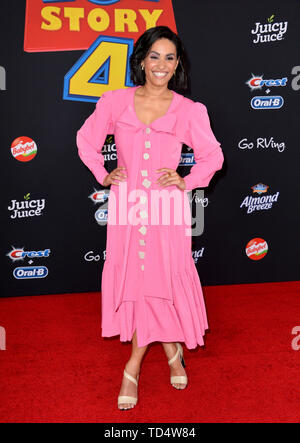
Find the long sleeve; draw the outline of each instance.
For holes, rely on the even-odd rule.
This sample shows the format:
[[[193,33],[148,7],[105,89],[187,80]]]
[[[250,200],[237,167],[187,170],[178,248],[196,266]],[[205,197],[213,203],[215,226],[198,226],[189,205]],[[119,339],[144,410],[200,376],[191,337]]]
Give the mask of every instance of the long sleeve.
[[[206,106],[198,102],[194,102],[191,107],[191,111],[188,119],[189,121],[189,126],[186,132],[185,141],[186,144],[193,149],[196,164],[192,166],[190,173],[186,176],[184,178],[186,185],[186,190],[191,190],[195,188],[201,188],[206,187],[217,170],[221,169],[224,159],[223,153],[219,143],[212,132]]]
[[[101,96],[97,103],[94,111],[85,121],[81,128],[77,131],[77,135],[76,139],[79,155],[84,164],[89,168],[94,175],[97,181],[102,185],[105,177],[108,173],[104,166],[104,157],[101,151],[105,141],[107,134],[112,133],[109,131],[113,130],[112,115],[112,91],[108,91]]]

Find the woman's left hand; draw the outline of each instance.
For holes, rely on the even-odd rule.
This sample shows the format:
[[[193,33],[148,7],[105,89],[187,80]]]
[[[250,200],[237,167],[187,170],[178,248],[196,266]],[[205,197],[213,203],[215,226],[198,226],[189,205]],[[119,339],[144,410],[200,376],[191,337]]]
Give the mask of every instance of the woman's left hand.
[[[174,170],[169,168],[161,168],[155,171],[158,172],[164,172],[166,173],[161,176],[160,176],[156,183],[162,186],[176,185],[179,189],[184,190],[185,190],[186,186],[184,179]]]

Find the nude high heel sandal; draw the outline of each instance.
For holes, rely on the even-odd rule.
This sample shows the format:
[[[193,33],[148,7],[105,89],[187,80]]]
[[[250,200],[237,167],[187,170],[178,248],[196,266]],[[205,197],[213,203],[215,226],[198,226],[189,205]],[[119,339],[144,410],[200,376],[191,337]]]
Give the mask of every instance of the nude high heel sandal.
[[[177,348],[177,352],[168,362],[170,366],[180,355],[180,357],[182,365],[184,368],[186,367],[185,362],[183,356],[183,349],[180,343],[176,343]],[[171,376],[171,383],[173,387],[173,384],[183,384],[186,386],[182,389],[185,389],[188,381],[187,376]],[[181,388],[177,388],[175,389],[179,389]]]
[[[137,398],[130,396],[118,396],[118,406],[122,404],[132,404],[135,406],[137,403]],[[138,382],[139,376],[136,379],[126,372],[125,368],[124,370],[124,376],[132,382],[137,386],[138,386]],[[130,409],[132,408],[123,408],[119,410],[125,410]]]

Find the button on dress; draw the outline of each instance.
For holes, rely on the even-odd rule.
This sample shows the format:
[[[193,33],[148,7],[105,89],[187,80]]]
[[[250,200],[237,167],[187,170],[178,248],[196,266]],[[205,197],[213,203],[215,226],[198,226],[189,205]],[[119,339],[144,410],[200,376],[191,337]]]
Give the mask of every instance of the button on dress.
[[[110,185],[106,248],[106,259],[103,267],[101,288],[102,304],[102,337],[120,336],[120,341],[130,341],[136,330],[138,346],[144,346],[152,342],[184,342],[189,349],[204,344],[203,337],[208,325],[200,279],[192,256],[191,243],[191,214],[187,192],[192,189],[206,187],[217,170],[221,169],[224,159],[222,150],[211,129],[206,107],[202,103],[193,101],[173,91],[173,99],[166,114],[147,125],[140,121],[135,111],[134,98],[137,87],[105,92],[97,103],[95,110],[86,120],[77,133],[77,144],[79,156],[101,185],[108,172],[104,166],[104,158],[101,152],[107,134],[114,134],[117,152],[118,166],[125,166],[126,181]],[[175,185],[161,186],[155,182],[163,173],[156,170],[164,167],[176,170],[180,161],[183,142],[193,149],[196,163],[185,178],[186,190],[182,191]]]

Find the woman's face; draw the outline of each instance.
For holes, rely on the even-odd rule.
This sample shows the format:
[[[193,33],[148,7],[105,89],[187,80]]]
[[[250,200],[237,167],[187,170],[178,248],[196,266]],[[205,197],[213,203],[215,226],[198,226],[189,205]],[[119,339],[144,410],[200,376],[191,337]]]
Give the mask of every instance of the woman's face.
[[[141,64],[144,66],[146,78],[146,83],[151,84],[154,86],[167,86],[175,71],[177,67],[179,60],[177,58],[176,47],[173,42],[165,38],[163,38],[156,41],[152,46],[148,54]]]

